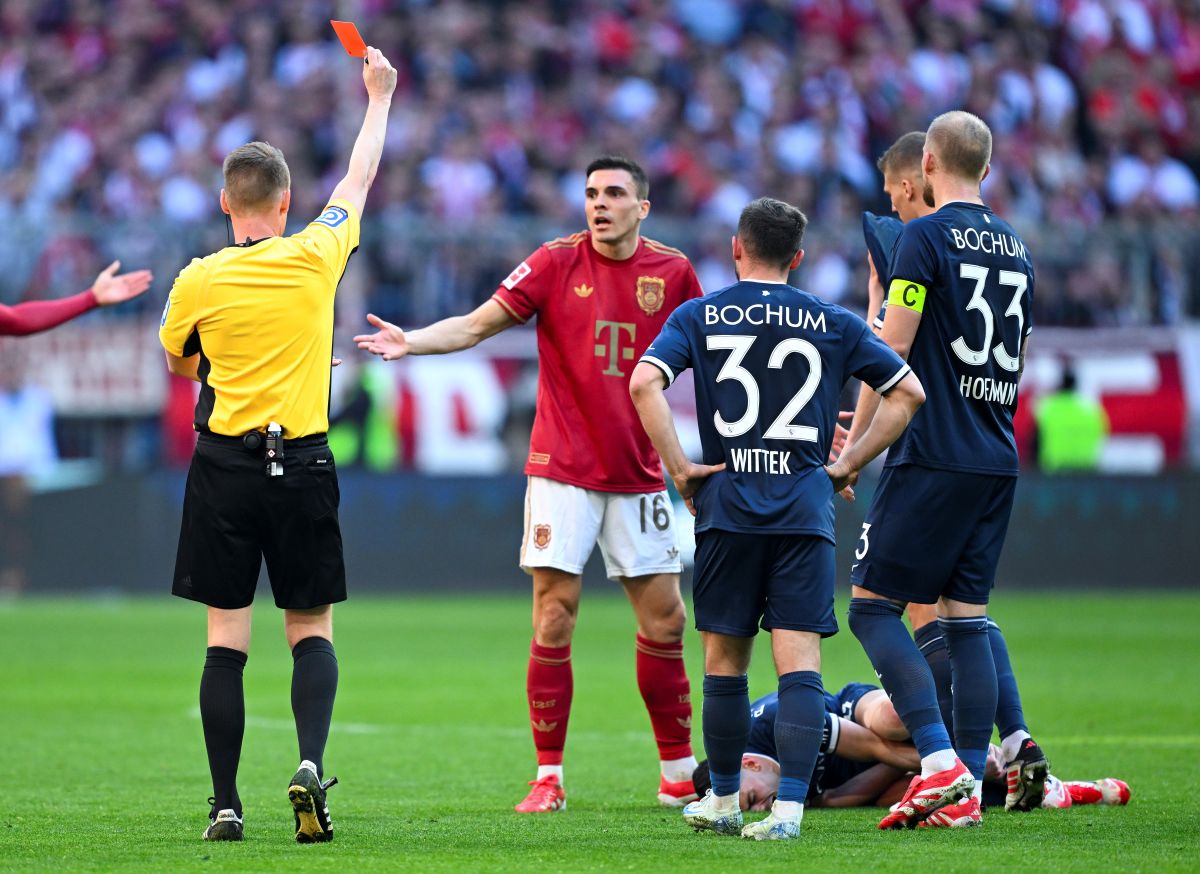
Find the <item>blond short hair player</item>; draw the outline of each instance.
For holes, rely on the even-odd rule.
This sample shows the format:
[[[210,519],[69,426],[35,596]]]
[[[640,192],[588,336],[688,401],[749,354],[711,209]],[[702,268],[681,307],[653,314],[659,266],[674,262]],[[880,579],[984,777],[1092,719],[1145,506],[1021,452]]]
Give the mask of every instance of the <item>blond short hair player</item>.
[[[332,642],[332,604],[346,599],[337,475],[326,437],[335,292],[350,255],[358,245],[360,216],[379,163],[397,73],[378,50],[369,48],[362,74],[370,102],[344,178],[339,182],[322,214],[293,236],[283,236],[290,204],[290,173],[281,151],[263,142],[238,147],[226,158],[221,203],[238,242],[181,270],[162,318],[160,334],[170,371],[201,383],[194,427],[200,432],[187,483],[172,593],[208,606],[208,651],[200,690],[200,706],[214,792],[206,840],[242,840],[243,826],[236,781],[244,723],[242,676],[250,640],[252,600],[264,555],[276,604],[283,609],[287,641],[293,655],[292,699],[301,763],[288,788],[298,843],[325,842],[333,838],[321,769],[339,671]]]
[[[661,461],[640,425],[628,394],[629,378],[636,363],[676,306],[703,293],[684,253],[640,236],[640,225],[650,211],[647,177],[641,167],[626,158],[605,157],[587,167],[586,204],[588,230],[544,244],[506,278],[491,299],[470,314],[407,333],[373,316],[367,317],[379,332],[357,337],[359,347],[392,360],[408,354],[442,354],[470,347],[502,330],[538,317],[539,380],[536,417],[525,471],[529,476],[520,564],[533,578],[533,627],[526,689],[539,769],[530,794],[515,808],[519,812],[547,812],[565,809],[562,762],[572,695],[570,646],[581,594],[581,571],[598,542],[610,577],[621,582],[637,617],[637,680],[651,720],[661,759],[658,799],[665,805],[680,806],[693,798],[690,689],[682,659],[682,637],[687,616],[679,590],[680,563],[670,500],[666,496]]]

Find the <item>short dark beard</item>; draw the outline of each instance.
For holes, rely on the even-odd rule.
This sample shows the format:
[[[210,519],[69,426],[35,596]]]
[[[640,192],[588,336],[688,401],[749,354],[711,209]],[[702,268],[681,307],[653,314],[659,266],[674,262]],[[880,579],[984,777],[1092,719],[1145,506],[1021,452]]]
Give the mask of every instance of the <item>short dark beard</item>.
[[[932,187],[926,179],[923,185],[922,194],[922,198],[925,204],[929,207],[935,207],[935,202]]]

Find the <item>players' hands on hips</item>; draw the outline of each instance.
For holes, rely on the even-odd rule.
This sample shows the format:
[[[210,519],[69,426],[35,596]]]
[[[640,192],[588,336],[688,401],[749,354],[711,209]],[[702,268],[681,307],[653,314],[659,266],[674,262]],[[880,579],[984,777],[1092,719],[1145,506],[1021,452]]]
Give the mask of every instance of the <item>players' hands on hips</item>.
[[[145,292],[149,287],[153,278],[151,271],[145,270],[119,275],[115,275],[120,265],[120,261],[114,261],[98,275],[91,289],[99,305],[104,306],[125,302]]]
[[[672,474],[672,481],[691,514],[695,517],[696,511],[693,502],[693,498],[708,477],[725,469],[725,464],[713,465],[698,464],[689,462],[685,468],[678,474]]]
[[[397,72],[380,50],[372,47],[367,47],[366,63],[363,69],[363,78],[370,101],[390,101],[397,83]]]
[[[849,497],[842,495],[848,500],[853,501],[853,486],[858,482],[859,472],[850,470],[848,466],[838,460],[825,467],[825,471],[830,479],[836,492],[842,493],[849,488]]]
[[[403,330],[397,326],[381,319],[373,314],[368,314],[367,319],[369,323],[379,329],[375,334],[369,334],[357,335],[353,338],[358,348],[380,356],[385,360],[396,360],[405,356],[409,350],[407,339]]]

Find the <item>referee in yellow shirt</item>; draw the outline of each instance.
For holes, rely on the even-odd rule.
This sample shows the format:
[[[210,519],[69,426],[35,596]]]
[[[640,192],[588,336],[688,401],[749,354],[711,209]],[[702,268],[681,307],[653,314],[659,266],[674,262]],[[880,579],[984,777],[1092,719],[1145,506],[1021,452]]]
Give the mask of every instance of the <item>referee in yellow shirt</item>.
[[[251,635],[251,606],[261,562],[265,558],[276,605],[284,610],[286,636],[294,658],[291,692],[301,763],[288,788],[298,843],[326,842],[333,838],[322,768],[338,677],[332,634],[332,604],[347,598],[338,515],[339,493],[334,461],[326,441],[335,292],[349,257],[358,246],[360,215],[379,164],[397,72],[377,49],[370,48],[362,74],[370,101],[344,177],[322,213],[297,235],[283,237],[290,204],[290,173],[281,151],[260,141],[237,148],[225,158],[221,209],[229,215],[236,244],[186,266],[177,277],[162,317],[160,336],[170,371],[201,383],[194,424],[199,434],[187,481],[172,593],[208,605],[208,650],[200,687],[200,708],[213,788],[206,840],[242,840],[242,806],[235,786],[245,721],[242,679]]]

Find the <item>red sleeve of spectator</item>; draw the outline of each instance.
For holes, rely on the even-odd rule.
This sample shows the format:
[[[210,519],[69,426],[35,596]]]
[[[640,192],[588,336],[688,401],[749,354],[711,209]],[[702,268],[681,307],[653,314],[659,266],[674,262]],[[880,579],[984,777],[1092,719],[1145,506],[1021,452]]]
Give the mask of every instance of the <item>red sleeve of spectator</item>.
[[[526,322],[541,309],[548,295],[554,291],[557,274],[557,265],[544,244],[516,267],[497,289],[493,297],[513,318],[522,323]]]
[[[11,307],[0,305],[0,336],[24,336],[53,328],[82,314],[96,307],[98,302],[90,289],[76,295],[63,299],[48,301],[35,301],[24,303]]]

